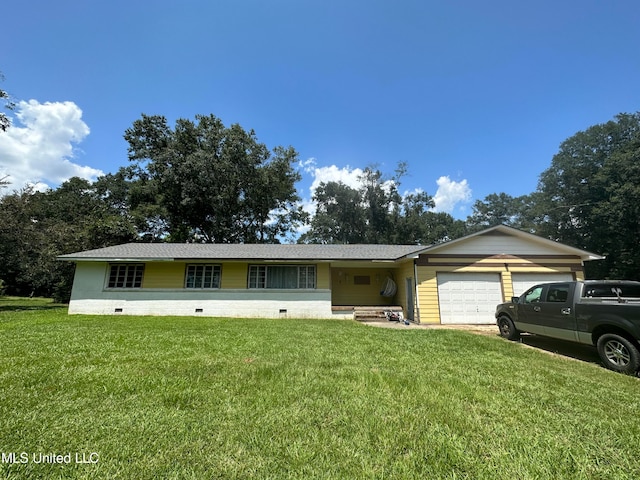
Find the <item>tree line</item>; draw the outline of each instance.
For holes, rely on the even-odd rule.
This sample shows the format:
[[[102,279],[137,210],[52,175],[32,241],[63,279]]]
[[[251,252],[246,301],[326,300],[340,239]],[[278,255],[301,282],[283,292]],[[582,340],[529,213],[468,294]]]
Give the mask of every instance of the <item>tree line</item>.
[[[636,247],[640,224],[640,113],[617,115],[614,119],[579,132],[562,143],[550,166],[540,174],[536,192],[515,198],[504,192],[489,195],[473,204],[471,215],[464,221],[434,210],[434,198],[425,192],[399,193],[408,166],[401,162],[389,177],[373,165],[363,170],[358,188],[339,182],[324,182],[316,189],[313,199],[318,209],[312,217],[303,210],[296,186],[301,177],[297,169],[298,154],[292,146],[269,148],[258,140],[255,132],[235,124],[227,127],[213,115],[178,120],[172,128],[164,117],[142,115],[123,135],[128,144],[129,164],[92,182],[74,177],[54,189],[39,193],[27,187],[0,197],[0,290],[13,294],[33,294],[68,299],[73,273],[73,264],[55,261],[57,255],[129,242],[274,243],[296,241],[302,243],[376,243],[429,245],[457,238],[501,223],[608,257],[602,261],[587,264],[588,277],[640,279],[640,252]]]

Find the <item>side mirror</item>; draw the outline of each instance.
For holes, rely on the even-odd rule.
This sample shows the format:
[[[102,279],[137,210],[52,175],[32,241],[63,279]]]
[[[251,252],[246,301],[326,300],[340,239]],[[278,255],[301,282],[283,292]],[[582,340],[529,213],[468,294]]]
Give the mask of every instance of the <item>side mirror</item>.
[[[512,297],[511,300],[511,302],[515,304],[519,303],[519,297]]]

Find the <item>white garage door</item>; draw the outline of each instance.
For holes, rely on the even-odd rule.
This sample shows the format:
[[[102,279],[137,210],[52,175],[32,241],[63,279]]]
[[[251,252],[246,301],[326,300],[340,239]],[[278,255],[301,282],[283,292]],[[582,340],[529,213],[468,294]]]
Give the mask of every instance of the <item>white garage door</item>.
[[[538,284],[544,283],[564,281],[573,281],[573,275],[570,273],[513,273],[512,276],[513,292],[515,296],[519,296],[529,289],[529,288]]]
[[[481,273],[438,273],[437,278],[441,324],[490,324],[495,322],[494,313],[498,304],[503,302],[500,278],[499,274]]]

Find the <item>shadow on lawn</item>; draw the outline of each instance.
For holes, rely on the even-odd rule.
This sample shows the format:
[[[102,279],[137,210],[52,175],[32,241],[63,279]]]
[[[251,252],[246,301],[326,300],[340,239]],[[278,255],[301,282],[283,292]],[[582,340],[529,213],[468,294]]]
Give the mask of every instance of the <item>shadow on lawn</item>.
[[[19,311],[36,311],[57,310],[67,308],[67,306],[59,304],[47,305],[33,305],[17,304],[15,305],[0,305],[0,312]]]
[[[602,364],[595,347],[588,345],[581,344],[555,339],[533,335],[528,335],[522,334],[521,339],[522,343],[531,347],[546,351],[552,353],[572,358],[582,361],[595,364],[602,365]]]

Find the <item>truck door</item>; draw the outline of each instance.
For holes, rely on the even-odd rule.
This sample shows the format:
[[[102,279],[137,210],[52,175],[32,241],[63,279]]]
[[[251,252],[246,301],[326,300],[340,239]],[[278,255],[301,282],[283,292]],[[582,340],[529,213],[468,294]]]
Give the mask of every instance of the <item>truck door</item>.
[[[573,296],[574,284],[566,283],[554,283],[546,286],[540,305],[540,321],[544,327],[544,335],[556,338],[573,341],[577,341],[576,322],[575,312],[573,310]]]
[[[526,291],[520,298],[517,305],[517,317],[516,328],[523,331],[537,334],[544,335],[544,326],[540,321],[540,317],[543,294],[545,289],[545,285],[537,285]]]

